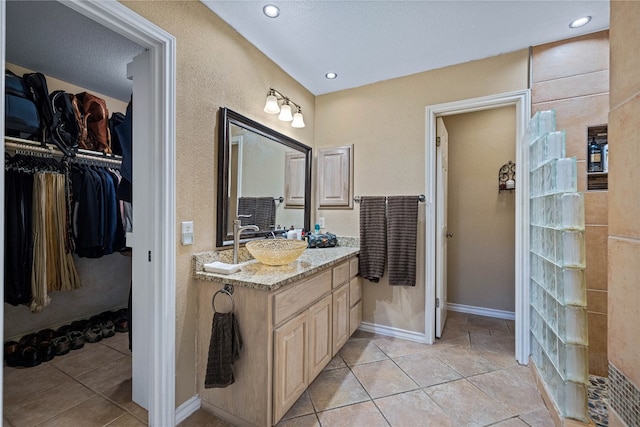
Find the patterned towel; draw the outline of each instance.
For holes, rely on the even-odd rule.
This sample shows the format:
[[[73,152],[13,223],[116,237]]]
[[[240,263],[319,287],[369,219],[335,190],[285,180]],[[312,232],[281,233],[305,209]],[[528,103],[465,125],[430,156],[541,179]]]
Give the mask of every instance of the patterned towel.
[[[206,375],[205,378],[205,388],[223,388],[229,386],[235,382],[232,366],[235,361],[239,359],[243,343],[240,334],[237,322],[233,313],[219,313],[215,312],[213,317],[212,334],[209,349]]]
[[[417,242],[418,196],[388,196],[387,201],[387,228],[389,284],[403,286],[416,286],[416,250]]]
[[[371,197],[363,196],[360,200],[360,251],[359,264],[360,276],[373,282],[379,282],[380,278],[383,277],[386,258],[386,221],[385,212],[386,206],[385,197]]]

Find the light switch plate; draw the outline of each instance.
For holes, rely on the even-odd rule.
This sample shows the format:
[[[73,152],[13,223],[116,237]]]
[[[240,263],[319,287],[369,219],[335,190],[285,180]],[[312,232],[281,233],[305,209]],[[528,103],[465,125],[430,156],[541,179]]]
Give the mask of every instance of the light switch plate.
[[[321,229],[324,229],[325,227],[325,217],[319,217],[318,219],[318,223]]]
[[[189,245],[193,244],[194,234],[194,228],[193,221],[183,221],[181,224],[181,241],[183,245]]]

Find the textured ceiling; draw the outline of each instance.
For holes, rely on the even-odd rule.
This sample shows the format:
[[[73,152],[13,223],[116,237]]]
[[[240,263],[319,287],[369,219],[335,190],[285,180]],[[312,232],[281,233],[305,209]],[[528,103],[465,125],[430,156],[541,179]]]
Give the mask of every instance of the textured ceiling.
[[[279,0],[243,1],[200,0],[311,92],[317,95],[514,51],[528,47],[599,31],[609,27],[609,4],[607,0],[583,1],[579,0],[561,1],[546,0],[530,1],[513,0],[489,1],[476,0],[350,1],[285,1]],[[266,3],[277,5],[282,12],[278,18],[267,18],[261,11]],[[594,17],[589,24],[579,29],[571,29],[567,26],[572,20],[585,15]],[[328,80],[323,76],[331,70],[339,75],[336,80]]]
[[[607,29],[609,25],[609,0],[532,1],[510,0],[491,1],[473,0],[460,1],[400,0],[343,1],[243,0],[227,1],[201,0],[211,9],[310,91],[317,95],[487,57],[549,42]],[[142,47],[96,23],[56,1],[6,1],[7,61],[127,102],[131,93],[131,82],[126,79],[126,65],[135,56],[143,51]],[[569,29],[568,22],[582,15],[593,15],[593,21],[581,29]],[[270,19],[263,15],[262,8],[268,1],[281,9],[280,18]],[[328,81],[323,75],[329,71],[338,72],[338,79]]]
[[[138,45],[89,19],[56,1],[6,1],[6,61],[83,87],[90,91],[97,92],[126,102],[130,98],[132,90],[132,82],[126,79],[126,64],[145,49]]]

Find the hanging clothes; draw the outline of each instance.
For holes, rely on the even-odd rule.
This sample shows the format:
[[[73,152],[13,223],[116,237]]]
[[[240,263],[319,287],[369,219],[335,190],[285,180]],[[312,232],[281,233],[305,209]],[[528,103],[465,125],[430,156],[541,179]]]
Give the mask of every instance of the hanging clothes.
[[[13,305],[27,304],[33,312],[40,311],[50,303],[50,293],[54,291],[65,291],[80,288],[81,284],[74,262],[73,252],[79,256],[95,258],[121,250],[125,247],[125,209],[116,197],[121,178],[118,170],[86,164],[69,164],[51,158],[18,154],[13,156],[6,155],[5,168],[5,285],[4,289],[5,301]]]
[[[4,263],[5,268],[4,283],[4,298],[6,302],[12,305],[26,304],[30,303],[32,295],[31,290],[31,276],[33,257],[32,213],[33,179],[33,174],[24,171],[9,169],[5,171],[5,240]]]
[[[110,169],[96,166],[77,164],[72,166],[71,173],[73,200],[73,207],[72,220],[75,244],[75,252],[79,257],[97,258],[123,249],[125,244],[125,227],[122,218],[120,204],[116,197],[120,180],[116,174]]]
[[[5,296],[7,301],[13,305],[28,304],[32,311],[39,311],[50,303],[49,291],[77,289],[81,285],[72,256],[72,249],[69,244],[69,217],[68,206],[69,188],[66,184],[67,166],[51,158],[33,157],[23,155],[7,156],[5,164],[5,178],[8,184],[5,199],[6,232],[5,251]]]

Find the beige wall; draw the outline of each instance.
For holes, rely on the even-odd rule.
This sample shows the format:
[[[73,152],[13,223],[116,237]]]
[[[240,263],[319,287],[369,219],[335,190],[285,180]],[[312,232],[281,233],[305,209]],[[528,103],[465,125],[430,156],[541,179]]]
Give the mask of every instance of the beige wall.
[[[608,123],[609,93],[609,32],[605,31],[580,37],[534,47],[532,62],[532,111],[555,109],[557,117],[557,129],[566,131],[567,157],[575,156],[578,161],[578,190],[585,193],[585,230],[587,303],[589,330],[589,373],[606,377],[607,373],[607,250],[608,220],[607,213],[608,191],[586,191],[587,127]]]
[[[316,97],[316,148],[330,147],[354,144],[354,192],[355,196],[370,195],[409,195],[425,193],[425,106],[524,89],[527,87],[528,64],[528,50],[517,52],[400,78]],[[365,281],[363,292],[363,321],[423,333],[424,327],[424,233],[419,233],[418,283],[416,287],[390,287],[386,276],[377,284]],[[316,215],[325,217],[327,230],[343,236],[359,236],[359,212],[357,203],[353,210],[320,210]],[[425,210],[421,204],[421,227],[424,227]]]
[[[448,240],[447,302],[514,312],[515,308],[515,192],[498,192],[498,170],[510,160],[515,162],[516,142],[516,123],[515,106],[449,116],[444,119],[449,135],[448,214],[448,230],[455,235]]]
[[[619,398],[623,392],[631,402],[640,395],[640,343],[638,332],[640,321],[640,210],[640,112],[640,58],[637,54],[640,49],[640,2],[611,2],[610,32],[611,52],[610,109],[609,116],[609,138],[611,149],[610,171],[609,176],[608,297],[608,360],[632,385],[625,391],[612,384],[609,388],[615,388],[614,402],[609,408],[609,421],[611,426],[622,426],[621,418],[631,425],[639,419],[638,408],[628,405],[618,413],[616,409],[621,407]]]
[[[181,221],[193,220],[195,233],[194,246],[181,246],[176,235],[176,404],[181,404],[196,394],[196,383],[204,380],[196,377],[195,361],[197,296],[197,286],[208,286],[191,278],[191,254],[214,249],[216,206],[216,138],[218,108],[224,106],[311,146],[314,141],[314,99],[312,95],[202,4],[196,1],[124,1],[125,5],[176,37],[177,42],[176,163],[176,230]],[[306,128],[295,129],[262,111],[269,86],[284,92],[304,108]]]

